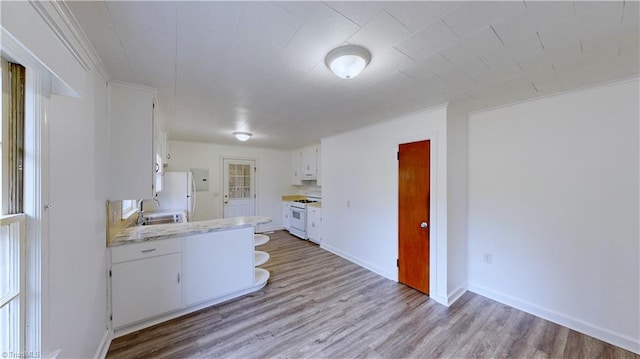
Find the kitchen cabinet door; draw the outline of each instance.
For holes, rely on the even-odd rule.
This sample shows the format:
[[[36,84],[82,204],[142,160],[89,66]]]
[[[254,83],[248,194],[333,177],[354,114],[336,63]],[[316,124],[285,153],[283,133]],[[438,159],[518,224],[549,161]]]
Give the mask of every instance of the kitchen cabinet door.
[[[184,270],[184,292],[185,305],[189,306],[222,296],[228,295],[253,285],[254,275],[254,227],[243,228],[184,237],[183,242]]]
[[[317,172],[316,170],[317,175],[316,182],[317,186],[321,186],[322,185],[321,180],[322,176],[321,175],[321,145],[317,145],[316,148],[316,154]]]
[[[112,275],[112,302],[113,324],[114,329],[172,311],[182,307],[181,253],[175,253],[114,264],[111,269]]]
[[[322,240],[322,234],[321,225],[322,221],[321,208],[313,207],[307,207],[307,235],[310,241],[320,244]]]
[[[154,195],[155,168],[154,129],[154,93],[152,89],[140,86],[115,83],[109,83],[109,142],[110,146],[109,167],[109,184],[108,199],[113,200],[140,199],[151,199]]]
[[[162,191],[163,187],[163,176],[164,172],[163,159],[163,137],[164,137],[162,121],[159,115],[158,108],[154,106],[154,156],[154,198],[157,193]]]
[[[166,135],[164,131],[164,126],[159,112],[157,106],[154,106],[154,149],[156,160],[156,165],[154,168],[156,174],[164,174],[164,161],[165,152],[166,140]]]
[[[283,228],[288,231],[290,230],[290,218],[289,220],[290,212],[290,202],[282,202],[282,220]]]
[[[315,180],[317,177],[317,155],[316,146],[309,146],[311,147],[306,147],[302,149],[302,180]]]
[[[292,152],[292,156],[291,179],[291,185],[301,185],[302,183],[301,163],[302,159],[302,151],[298,150]]]

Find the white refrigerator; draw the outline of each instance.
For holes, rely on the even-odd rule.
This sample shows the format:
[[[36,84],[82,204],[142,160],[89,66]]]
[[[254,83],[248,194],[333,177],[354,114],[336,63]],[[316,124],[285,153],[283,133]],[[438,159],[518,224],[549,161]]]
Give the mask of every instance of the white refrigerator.
[[[192,172],[164,172],[163,187],[162,191],[157,194],[157,199],[159,203],[158,207],[160,211],[166,211],[183,210],[187,212],[187,221],[192,221],[195,207],[195,184]]]

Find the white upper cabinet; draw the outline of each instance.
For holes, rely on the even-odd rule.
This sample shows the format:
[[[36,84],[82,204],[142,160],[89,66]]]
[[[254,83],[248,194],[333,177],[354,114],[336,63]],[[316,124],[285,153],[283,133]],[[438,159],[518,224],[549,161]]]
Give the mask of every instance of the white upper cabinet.
[[[301,162],[302,153],[300,150],[296,150],[292,152],[292,161],[291,180],[291,184],[296,185],[301,185],[302,183]]]
[[[158,110],[158,106],[154,106],[154,142],[155,162],[156,164],[154,168],[155,173],[164,173],[163,158],[164,134],[163,127],[164,129],[163,123]]]
[[[294,185],[301,185],[303,181],[318,181],[317,185],[320,185],[319,181],[320,145],[313,145],[292,152],[292,176],[291,183]]]
[[[316,146],[310,146],[302,149],[302,175],[303,173],[302,180],[315,180],[317,177],[317,155]]]
[[[154,184],[155,192],[161,192],[163,187],[164,163],[165,163],[164,156],[166,144],[166,137],[162,120],[159,113],[158,106],[154,106],[154,156],[155,160],[154,164],[155,180]]]
[[[317,186],[321,186],[321,177],[322,179],[321,172],[321,145],[317,145],[316,148],[316,155],[317,171],[317,175],[316,182]]]
[[[146,87],[119,83],[109,83],[109,142],[110,146],[109,167],[109,200],[136,199],[151,199],[155,194],[154,186],[156,162],[154,144],[154,90]]]

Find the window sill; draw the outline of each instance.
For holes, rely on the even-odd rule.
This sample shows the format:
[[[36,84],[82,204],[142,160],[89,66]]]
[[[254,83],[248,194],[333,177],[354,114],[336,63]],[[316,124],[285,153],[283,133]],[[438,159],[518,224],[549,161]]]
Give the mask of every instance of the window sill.
[[[131,218],[132,216],[138,212],[138,208],[134,208],[134,209],[122,213],[122,218],[120,219],[125,220]]]

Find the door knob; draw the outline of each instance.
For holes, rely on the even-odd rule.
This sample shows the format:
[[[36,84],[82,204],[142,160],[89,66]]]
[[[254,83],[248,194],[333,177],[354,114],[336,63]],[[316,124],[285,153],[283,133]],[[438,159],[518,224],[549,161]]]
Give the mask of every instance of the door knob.
[[[423,221],[420,225],[421,228],[427,228],[428,226],[427,222]]]

